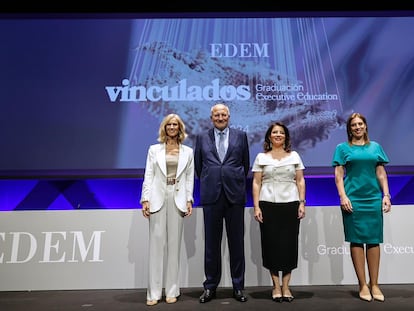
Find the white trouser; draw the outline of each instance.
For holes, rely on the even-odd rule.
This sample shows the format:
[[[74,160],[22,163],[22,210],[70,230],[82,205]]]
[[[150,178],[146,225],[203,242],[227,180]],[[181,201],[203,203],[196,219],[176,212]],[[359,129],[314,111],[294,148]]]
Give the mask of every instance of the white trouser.
[[[175,206],[174,197],[175,185],[167,185],[167,196],[163,206],[159,211],[150,215],[149,224],[149,259],[147,300],[161,300],[162,296],[163,279],[165,276],[165,293],[166,297],[176,297],[180,296],[179,279],[180,255],[183,230],[183,224],[184,214]],[[164,261],[166,264],[164,274]]]

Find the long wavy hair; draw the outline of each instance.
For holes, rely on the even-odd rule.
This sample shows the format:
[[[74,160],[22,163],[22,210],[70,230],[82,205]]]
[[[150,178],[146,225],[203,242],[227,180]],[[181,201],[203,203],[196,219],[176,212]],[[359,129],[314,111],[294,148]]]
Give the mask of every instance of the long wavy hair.
[[[283,149],[287,152],[291,152],[291,145],[290,134],[288,129],[287,126],[280,122],[274,122],[272,123],[271,123],[266,132],[265,136],[265,140],[263,144],[263,148],[265,152],[272,150],[272,144],[270,140],[270,136],[272,131],[275,126],[279,126],[282,127],[285,133],[285,143],[283,147]]]

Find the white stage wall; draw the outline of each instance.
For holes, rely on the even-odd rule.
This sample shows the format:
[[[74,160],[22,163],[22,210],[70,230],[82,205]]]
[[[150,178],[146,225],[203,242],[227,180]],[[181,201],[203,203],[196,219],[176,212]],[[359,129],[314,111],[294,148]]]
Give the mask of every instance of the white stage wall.
[[[147,272],[148,224],[140,210],[115,209],[111,210],[18,211],[0,213],[0,291],[95,289],[118,289],[147,288]],[[307,215],[301,225],[298,268],[293,271],[291,285],[333,285],[357,283],[349,253],[349,244],[344,242],[341,217],[339,207],[317,207],[307,206]],[[414,216],[414,205],[393,206],[391,213],[384,215],[384,242],[381,246],[380,284],[414,283],[414,269],[409,269],[414,259],[414,229],[412,223]],[[201,208],[195,208],[192,216],[185,220],[182,260],[181,287],[201,287],[204,279],[203,266],[204,241],[203,234],[203,214]],[[253,208],[246,208],[245,223],[246,287],[271,285],[268,271],[262,268],[259,226],[252,216]],[[223,276],[220,286],[231,287],[226,240],[223,238]]]

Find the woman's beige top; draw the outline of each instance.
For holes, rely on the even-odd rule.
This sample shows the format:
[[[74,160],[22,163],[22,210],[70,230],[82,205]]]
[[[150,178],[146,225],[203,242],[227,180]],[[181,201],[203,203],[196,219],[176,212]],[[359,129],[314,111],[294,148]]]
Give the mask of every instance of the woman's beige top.
[[[167,179],[173,178],[177,178],[176,177],[178,162],[178,154],[174,155],[166,154],[166,158],[167,174]]]

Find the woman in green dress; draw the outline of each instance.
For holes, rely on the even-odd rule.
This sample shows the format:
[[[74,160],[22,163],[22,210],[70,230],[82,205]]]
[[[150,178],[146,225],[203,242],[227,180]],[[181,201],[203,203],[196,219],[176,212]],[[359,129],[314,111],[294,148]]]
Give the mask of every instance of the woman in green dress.
[[[333,158],[332,164],[335,168],[335,181],[339,196],[344,228],[345,241],[350,242],[351,257],[359,285],[359,298],[365,301],[377,300],[384,301],[384,296],[378,285],[378,280],[380,260],[380,248],[379,244],[383,242],[383,214],[390,211],[391,205],[387,174],[384,165],[390,161],[379,143],[369,140],[366,118],[359,113],[354,113],[347,119],[347,131],[348,141],[337,145]],[[367,262],[369,277],[369,284],[365,275],[365,262]]]

